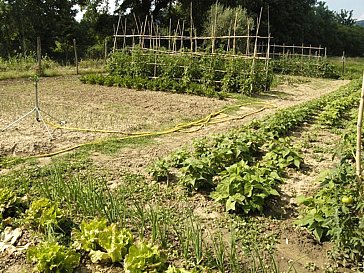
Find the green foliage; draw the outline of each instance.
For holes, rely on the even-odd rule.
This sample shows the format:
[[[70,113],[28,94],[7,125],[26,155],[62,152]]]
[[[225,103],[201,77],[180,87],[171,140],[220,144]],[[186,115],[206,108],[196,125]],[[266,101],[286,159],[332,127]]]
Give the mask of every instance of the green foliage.
[[[82,221],[80,231],[76,231],[72,234],[75,241],[74,245],[78,249],[82,249],[88,252],[92,262],[94,263],[101,262],[110,261],[114,263],[122,261],[133,241],[133,237],[130,231],[126,229],[119,229],[116,224],[107,225],[105,218],[100,220],[96,219],[87,223]]]
[[[163,181],[168,181],[169,179],[170,174],[169,171],[170,166],[166,160],[162,159],[159,159],[161,160],[157,160],[149,169],[148,172],[152,177],[154,180],[158,182]]]
[[[347,261],[358,262],[363,261],[364,246],[363,235],[364,237],[363,212],[364,210],[362,198],[360,194],[360,186],[357,182],[353,167],[347,163],[341,165],[335,170],[326,176],[321,183],[321,187],[316,194],[312,197],[305,198],[301,197],[298,201],[304,206],[302,210],[300,219],[296,223],[299,225],[307,227],[314,235],[317,240],[321,241],[329,239],[333,240],[341,258]]]
[[[328,126],[334,126],[339,127],[344,118],[347,114],[348,110],[352,108],[357,107],[359,102],[359,94],[358,90],[353,90],[353,92],[344,98],[339,98],[328,103],[318,117],[318,120],[320,124]]]
[[[234,131],[228,134],[221,135],[211,140],[203,139],[194,141],[193,146],[194,147],[193,156],[185,159],[180,170],[181,172],[181,182],[196,190],[202,188],[211,188],[213,185],[213,177],[225,169],[226,167],[242,160],[249,162],[254,162],[255,158],[261,154],[260,146],[262,145],[263,139],[261,135],[250,132],[242,132]]]
[[[285,170],[285,168],[290,167],[294,167],[299,169],[303,161],[303,159],[293,148],[289,143],[287,138],[281,138],[268,143],[267,142],[267,147],[268,151],[262,159],[265,165],[270,167],[279,169],[281,171]]]
[[[80,255],[71,250],[64,246],[60,245],[56,242],[47,241],[40,244],[40,245],[32,247],[28,249],[27,256],[29,260],[36,264],[35,270],[39,272],[52,273],[70,273],[74,272],[74,268],[78,267],[80,260]]]
[[[0,188],[0,220],[9,217],[15,216],[17,213],[21,211],[22,204],[20,199],[16,194],[15,192],[7,188]]]
[[[124,262],[124,268],[125,272],[132,273],[139,273],[148,272],[153,273],[162,272],[165,268],[165,258],[156,245],[154,246],[144,242],[139,242],[137,245],[133,245],[129,248],[129,252],[126,256]]]
[[[225,171],[221,173],[222,178],[215,191],[210,195],[214,200],[222,203],[226,206],[226,211],[234,211],[241,208],[245,214],[256,211],[262,212],[267,198],[273,196],[280,196],[276,189],[278,184],[282,182],[282,179],[277,172],[273,169],[262,166],[258,164],[251,167],[245,162],[241,161],[229,167]]]
[[[324,60],[307,59],[303,60],[300,58],[288,57],[284,57],[279,59],[272,62],[274,72],[287,75],[291,75],[311,77],[324,78],[328,78],[339,79],[340,75],[335,66]]]
[[[28,210],[26,211],[25,222],[38,229],[42,231],[48,230],[49,228],[53,229],[62,228],[62,222],[65,221],[65,215],[63,211],[58,207],[58,204],[46,198],[40,198],[40,199],[33,201],[30,206]]]
[[[138,48],[132,49],[127,48],[112,55],[108,62],[108,76],[98,75],[87,75],[81,78],[81,81],[85,83],[120,86],[137,89],[147,89],[159,91],[170,91],[178,93],[185,93],[213,97],[223,97],[225,93],[242,93],[251,95],[269,89],[272,82],[272,75],[271,71],[267,71],[264,62],[256,61],[252,74],[252,61],[241,58],[233,58],[228,55],[200,56],[180,53],[173,55],[166,53],[144,51]]]
[[[77,171],[81,169],[89,162],[87,161],[78,160],[77,163],[72,164],[66,163],[63,161],[50,167],[43,169],[47,176],[47,178],[37,185],[42,195],[48,198],[56,201],[60,204],[64,204],[65,207],[76,216],[87,217],[104,217],[110,222],[115,222],[121,220],[120,217],[123,213],[124,207],[123,200],[117,198],[113,195],[103,179],[96,179],[88,174],[80,174],[82,173]],[[64,174],[71,171],[72,175],[71,177]]]

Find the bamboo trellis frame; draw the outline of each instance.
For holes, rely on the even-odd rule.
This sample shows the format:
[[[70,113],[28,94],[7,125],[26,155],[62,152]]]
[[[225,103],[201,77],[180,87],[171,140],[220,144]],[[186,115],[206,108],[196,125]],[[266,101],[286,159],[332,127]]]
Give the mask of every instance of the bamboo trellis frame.
[[[215,19],[212,25],[212,36],[197,36],[193,21],[192,6],[191,2],[191,7],[190,22],[178,20],[175,29],[172,29],[172,22],[171,18],[169,22],[168,35],[162,35],[161,30],[155,22],[152,16],[146,16],[144,20],[140,20],[133,15],[135,28],[131,30],[132,34],[126,33],[127,25],[126,18],[123,25],[121,22],[120,16],[114,35],[114,44],[113,53],[117,48],[117,39],[122,38],[123,40],[123,48],[127,47],[127,39],[132,40],[133,41],[132,46],[138,43],[141,48],[157,49],[161,47],[163,41],[166,48],[170,51],[176,52],[181,51],[198,52],[199,45],[210,43],[211,45],[211,53],[216,54],[216,42],[220,41],[224,41],[228,44],[227,49],[235,55],[247,55],[253,58],[256,57],[262,58],[262,54],[255,50],[255,55],[250,54],[250,41],[254,41],[257,43],[260,41],[267,41],[271,39],[271,36],[259,36],[257,31],[256,35],[250,35],[250,26],[248,26],[247,35],[237,35],[237,14],[235,17],[233,23],[228,31],[228,35],[224,35],[216,36],[216,27],[217,21],[215,13]],[[237,52],[239,42],[246,48],[245,52]],[[120,28],[123,30],[119,33]],[[232,48],[230,45],[232,40]]]

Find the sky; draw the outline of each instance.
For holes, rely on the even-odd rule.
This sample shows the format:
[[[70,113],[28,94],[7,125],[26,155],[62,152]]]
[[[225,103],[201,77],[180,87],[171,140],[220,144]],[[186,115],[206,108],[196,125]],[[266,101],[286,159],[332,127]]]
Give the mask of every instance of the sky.
[[[353,10],[354,19],[363,20],[364,20],[364,0],[324,0],[329,8],[330,10],[339,11],[342,9],[351,10]]]

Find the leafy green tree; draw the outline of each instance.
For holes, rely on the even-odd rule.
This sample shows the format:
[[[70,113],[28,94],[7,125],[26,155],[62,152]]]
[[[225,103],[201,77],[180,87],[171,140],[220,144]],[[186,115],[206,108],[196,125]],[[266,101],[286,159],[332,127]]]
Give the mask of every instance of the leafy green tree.
[[[76,12],[73,1],[61,0],[48,0],[44,1],[30,0],[9,0],[0,2],[0,14],[2,26],[2,33],[4,33],[7,40],[7,47],[19,52],[26,53],[35,49],[36,43],[36,37],[41,37],[44,53],[50,53],[55,45],[55,41],[72,34],[74,27],[76,23],[75,18]],[[11,53],[9,49],[7,53]]]
[[[237,36],[246,35],[248,34],[248,29],[253,29],[254,25],[254,20],[248,16],[247,11],[240,6],[234,8],[226,7],[220,4],[214,4],[207,12],[207,17],[203,26],[204,30],[204,34],[211,37],[221,36],[232,35],[235,33]],[[226,47],[227,43],[227,40],[220,40],[216,42],[218,42],[220,46]],[[238,44],[241,46],[241,43]],[[245,46],[242,47],[245,48]]]
[[[356,21],[357,20],[353,19],[353,10],[350,11],[343,9],[342,8],[340,12],[335,12],[335,15],[336,19],[340,24],[345,25],[351,26],[355,25]]]

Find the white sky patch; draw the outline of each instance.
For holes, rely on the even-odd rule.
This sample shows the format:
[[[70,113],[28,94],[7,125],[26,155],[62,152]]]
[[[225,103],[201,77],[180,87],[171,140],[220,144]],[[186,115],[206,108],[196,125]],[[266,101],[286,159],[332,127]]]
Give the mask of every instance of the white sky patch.
[[[77,5],[75,7],[77,11],[76,17],[75,18],[77,22],[80,22],[82,19],[85,12],[86,11],[81,11],[80,7],[81,6]]]
[[[81,9],[79,5],[76,5],[74,6],[77,11],[76,18],[75,16],[76,21],[80,22],[82,20],[83,16],[85,13],[85,11],[81,11]],[[113,14],[115,10],[115,1],[109,1],[109,7],[108,12],[109,14]],[[100,7],[101,10],[104,7]]]

